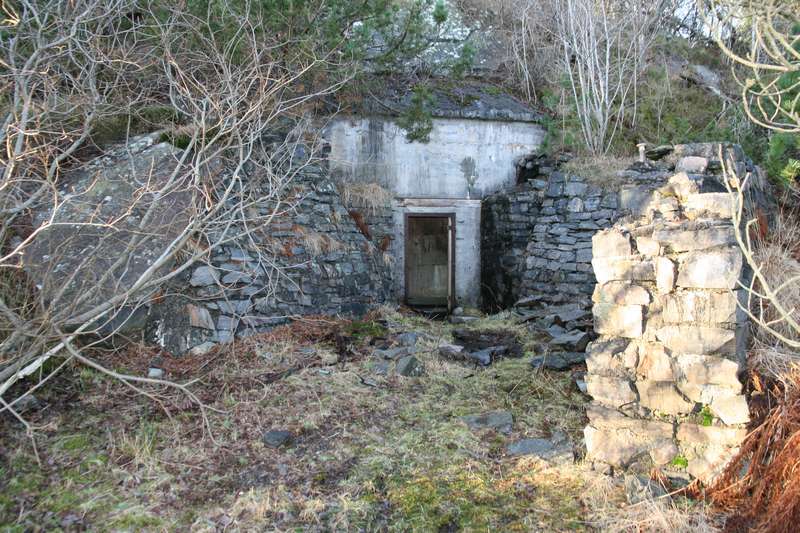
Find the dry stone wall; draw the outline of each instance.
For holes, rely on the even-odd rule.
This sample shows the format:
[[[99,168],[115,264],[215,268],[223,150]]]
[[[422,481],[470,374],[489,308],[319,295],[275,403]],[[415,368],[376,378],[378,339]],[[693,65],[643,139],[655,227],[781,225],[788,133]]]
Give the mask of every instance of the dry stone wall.
[[[746,317],[736,302],[743,296],[738,283],[746,280],[747,272],[731,221],[732,198],[723,190],[718,160],[704,144],[701,150],[678,155],[673,176],[662,187],[622,190],[622,203],[628,203],[630,214],[592,237],[592,266],[597,282],[592,295],[595,333],[599,336],[587,347],[587,388],[594,401],[588,410],[589,423],[585,430],[588,458],[603,465],[626,467],[645,461],[669,469],[684,470],[693,477],[708,480],[720,471],[746,433],[749,412],[740,377],[745,367]],[[749,165],[738,150],[727,150],[744,171]]]
[[[636,198],[620,195],[620,186],[651,189],[663,182],[672,173],[663,165],[647,164],[623,171],[610,183],[557,170],[557,162],[542,158],[530,157],[520,161],[520,183],[514,189],[493,195],[484,200],[482,212],[482,295],[484,306],[492,310],[508,308],[521,299],[528,305],[550,306],[575,303],[589,309],[595,282],[592,266],[592,236],[599,230],[611,226]]]
[[[391,258],[382,250],[382,244],[392,233],[391,208],[351,213],[343,202],[324,164],[306,164],[290,183],[291,197],[284,201],[294,207],[272,221],[260,239],[244,237],[216,250],[206,263],[197,265],[186,277],[175,282],[174,295],[150,311],[148,332],[152,339],[172,353],[182,353],[190,350],[203,351],[215,343],[229,342],[235,338],[268,330],[287,321],[293,316],[312,315],[360,316],[372,308],[391,299],[393,287]]]

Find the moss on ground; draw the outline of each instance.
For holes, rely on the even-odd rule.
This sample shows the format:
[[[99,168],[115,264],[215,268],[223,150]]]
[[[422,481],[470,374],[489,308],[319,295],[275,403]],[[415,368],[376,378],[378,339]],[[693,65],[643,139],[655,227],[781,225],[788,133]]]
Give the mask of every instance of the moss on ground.
[[[419,379],[373,373],[368,341],[384,333],[375,322],[351,327],[353,356],[334,365],[311,364],[273,383],[265,379],[296,363],[297,353],[286,341],[268,357],[254,352],[255,343],[235,346],[199,376],[194,391],[219,412],[207,411],[213,434],[204,429],[198,410],[179,395],[160,394],[169,412],[120,385],[83,372],[51,390],[77,388],[82,394],[61,408],[41,411],[37,416],[39,465],[29,440],[6,424],[0,435],[0,524],[10,531],[35,529],[109,529],[127,531],[254,529],[433,531],[563,531],[588,528],[585,500],[587,481],[596,475],[580,462],[556,467],[531,458],[507,457],[506,444],[524,437],[546,437],[560,430],[579,443],[584,422],[584,397],[577,392],[568,373],[533,372],[526,358],[501,360],[485,370],[439,359],[436,349],[439,342],[450,340],[453,325],[384,311],[390,330],[422,332],[417,355],[427,370]],[[509,410],[515,419],[511,434],[469,430],[459,417],[494,410]],[[527,347],[536,341],[506,314],[481,320],[468,327],[494,329],[505,327],[515,330]],[[260,437],[268,429],[287,429],[295,436],[290,445],[276,449],[265,446]],[[57,403],[58,393],[43,401]]]

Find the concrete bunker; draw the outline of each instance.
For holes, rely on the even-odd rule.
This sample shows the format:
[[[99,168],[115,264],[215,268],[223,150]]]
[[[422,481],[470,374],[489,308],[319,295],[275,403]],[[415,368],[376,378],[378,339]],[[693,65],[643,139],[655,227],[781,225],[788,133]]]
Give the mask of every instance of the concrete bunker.
[[[379,106],[366,102],[350,116],[337,119],[328,126],[326,136],[331,148],[329,158],[332,177],[340,183],[374,183],[389,191],[392,198],[390,208],[393,225],[387,252],[394,260],[393,283],[396,300],[413,306],[455,307],[460,306],[478,307],[481,295],[481,215],[483,198],[513,186],[517,179],[517,161],[541,147],[545,133],[535,112],[511,96],[489,89],[487,85],[465,82],[461,87],[433,91],[435,102],[430,108],[432,124],[428,142],[409,141],[390,109],[399,114],[411,104],[408,88],[387,89]],[[441,236],[441,227],[446,219],[452,226],[446,239]],[[424,233],[438,227],[437,237]],[[424,258],[425,248],[433,255]]]

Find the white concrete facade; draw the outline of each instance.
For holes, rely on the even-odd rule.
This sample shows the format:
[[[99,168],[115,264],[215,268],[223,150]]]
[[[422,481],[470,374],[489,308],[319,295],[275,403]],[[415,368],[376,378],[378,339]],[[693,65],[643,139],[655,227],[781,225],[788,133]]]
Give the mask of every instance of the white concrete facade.
[[[404,131],[387,117],[352,117],[335,120],[327,129],[326,136],[331,148],[329,157],[332,174],[337,180],[378,183],[394,194],[394,237],[391,250],[395,260],[397,298],[402,301],[405,295],[405,214],[453,214],[456,219],[454,261],[455,295],[457,305],[477,306],[480,298],[480,243],[481,197],[515,184],[517,159],[536,150],[543,142],[545,130],[536,123],[489,120],[435,118],[428,143],[408,142]]]

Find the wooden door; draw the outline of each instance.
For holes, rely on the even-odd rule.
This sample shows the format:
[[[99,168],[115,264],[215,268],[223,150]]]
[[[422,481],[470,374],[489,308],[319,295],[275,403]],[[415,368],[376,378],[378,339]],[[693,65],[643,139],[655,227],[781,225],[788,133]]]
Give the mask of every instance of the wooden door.
[[[406,246],[405,253],[406,275],[405,283],[406,289],[406,300],[409,305],[430,306],[450,306],[453,282],[452,271],[453,257],[452,221],[450,215],[416,216],[406,218]]]

